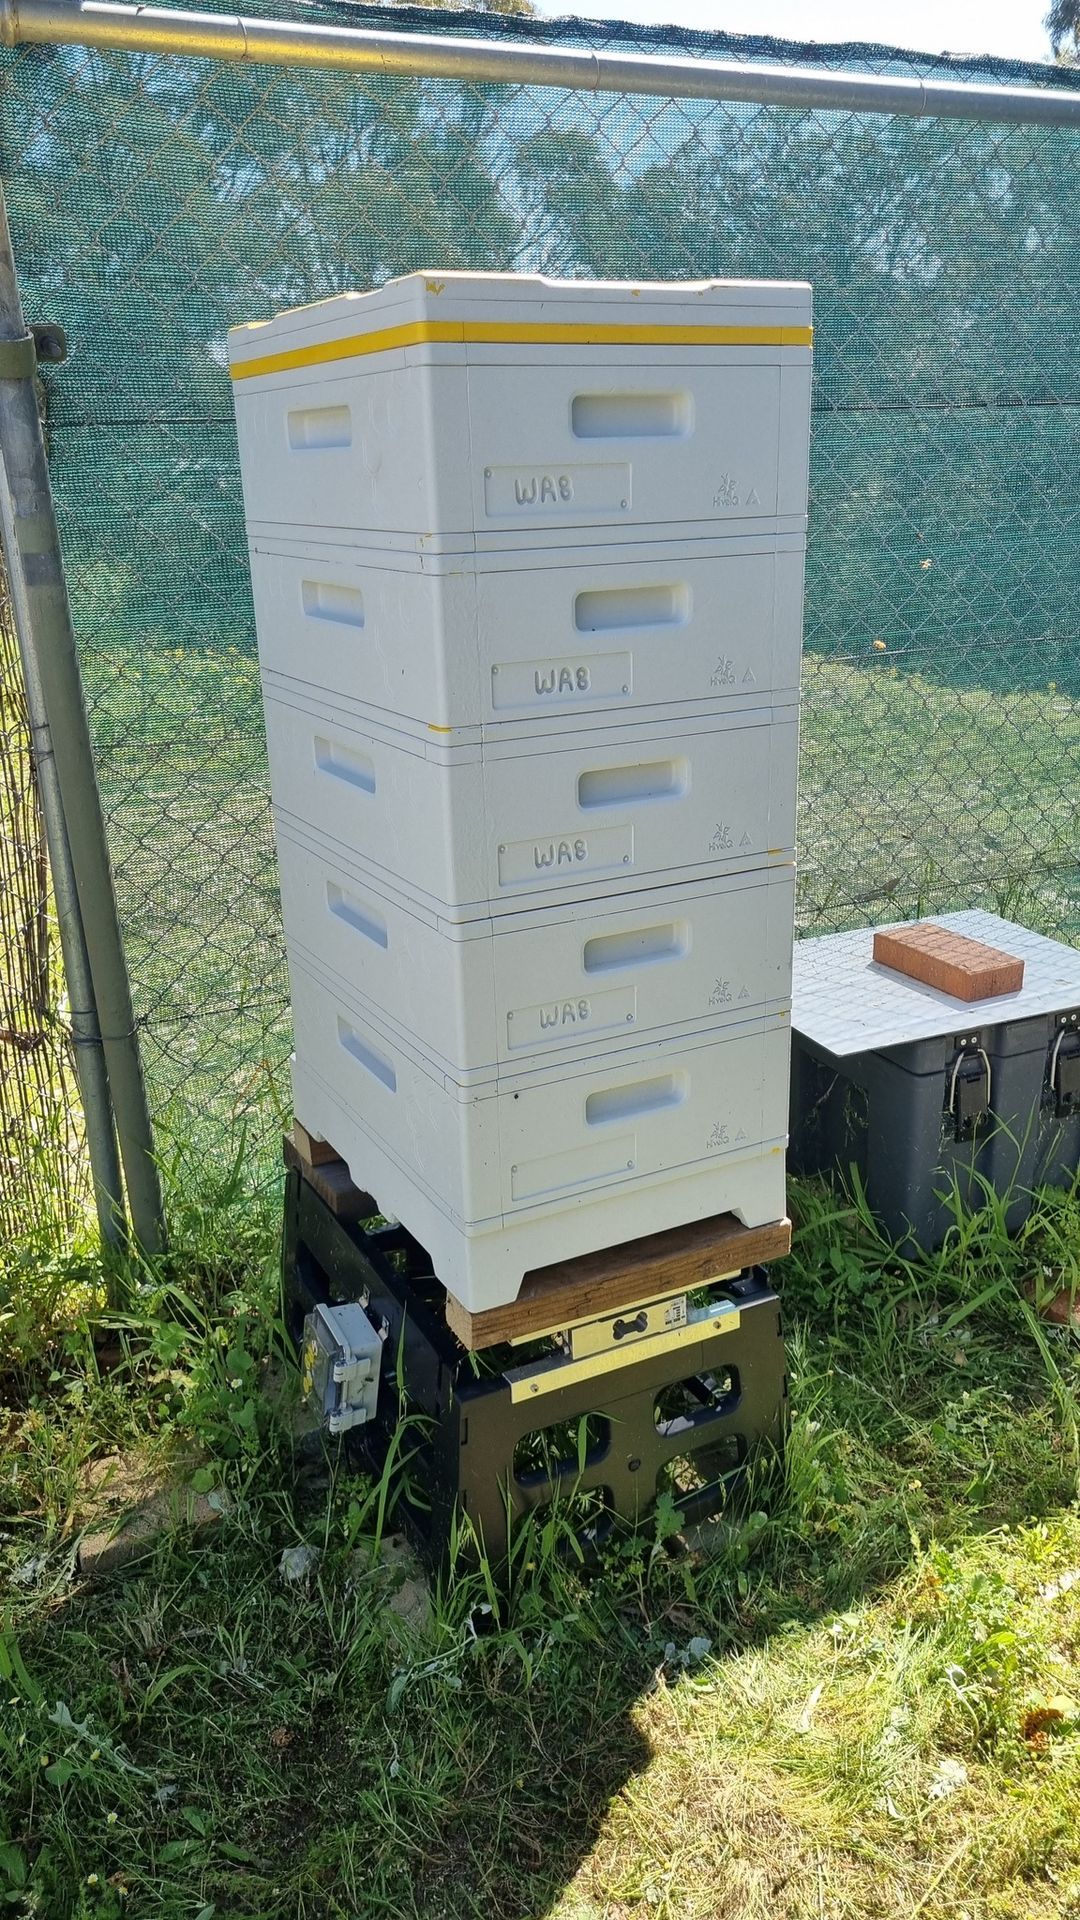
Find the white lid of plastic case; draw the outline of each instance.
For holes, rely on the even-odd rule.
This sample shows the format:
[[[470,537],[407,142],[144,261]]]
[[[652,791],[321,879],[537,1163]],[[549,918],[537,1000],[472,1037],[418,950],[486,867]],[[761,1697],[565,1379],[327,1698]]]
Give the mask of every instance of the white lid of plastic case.
[[[1025,961],[1024,983],[1019,992],[969,1003],[920,983],[873,962],[874,929],[866,928],[846,933],[800,940],[795,946],[792,993],[792,1028],[809,1041],[840,1057],[1045,1014],[1080,1009],[1080,951],[986,912],[975,910],[927,917],[938,925],[1000,949]]]

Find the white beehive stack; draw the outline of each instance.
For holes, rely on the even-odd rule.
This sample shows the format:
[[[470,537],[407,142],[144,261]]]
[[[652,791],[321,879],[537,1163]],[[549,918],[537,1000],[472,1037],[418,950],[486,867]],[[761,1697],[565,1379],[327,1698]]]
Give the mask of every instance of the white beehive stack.
[[[783,1216],[798,693],[809,415],[810,291],[806,285],[726,282],[629,286],[506,275],[415,275],[368,294],[341,296],[229,335],[296,1029],[293,1091],[298,1119],[347,1158],[354,1178],[412,1230],[450,1291],[474,1312],[512,1299],[531,1269],[726,1210],[756,1226]]]

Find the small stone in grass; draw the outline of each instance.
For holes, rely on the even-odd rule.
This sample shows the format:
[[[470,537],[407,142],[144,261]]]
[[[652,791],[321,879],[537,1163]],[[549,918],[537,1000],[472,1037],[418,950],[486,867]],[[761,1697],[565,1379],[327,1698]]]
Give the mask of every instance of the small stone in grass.
[[[940,1799],[948,1797],[968,1783],[968,1772],[963,1763],[947,1756],[940,1763],[929,1789],[929,1798]]]
[[[295,1584],[307,1580],[319,1560],[319,1551],[315,1548],[304,1544],[283,1550],[277,1570],[283,1581],[288,1584]]]

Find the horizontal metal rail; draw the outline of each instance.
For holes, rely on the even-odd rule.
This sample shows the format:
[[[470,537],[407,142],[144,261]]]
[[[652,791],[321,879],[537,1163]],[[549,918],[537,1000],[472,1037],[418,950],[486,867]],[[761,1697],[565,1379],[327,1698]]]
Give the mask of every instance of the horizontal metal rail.
[[[0,0],[0,43],[45,44],[183,55],[399,77],[431,77],[473,82],[547,86],[579,91],[751,103],[781,107],[1080,128],[1080,91],[1051,86],[999,86],[723,61],[602,52],[436,35],[403,34],[305,22],[287,22],[119,4],[112,0]]]

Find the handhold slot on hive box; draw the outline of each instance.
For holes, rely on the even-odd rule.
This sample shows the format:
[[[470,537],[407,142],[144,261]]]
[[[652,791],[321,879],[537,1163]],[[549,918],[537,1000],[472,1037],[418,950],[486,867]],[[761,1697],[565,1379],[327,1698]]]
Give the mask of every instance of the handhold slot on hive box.
[[[578,784],[578,803],[584,809],[596,808],[684,796],[689,786],[689,764],[684,758],[588,771],[580,774]]]
[[[691,597],[689,586],[681,584],[655,585],[589,590],[577,594],[574,605],[575,625],[578,631],[589,632],[616,629],[684,625],[690,617]]]
[[[327,880],[326,887],[327,906],[333,915],[377,946],[384,949],[388,948],[388,932],[385,919],[373,909],[334,883]]]
[[[588,1095],[585,1105],[585,1120],[590,1126],[631,1119],[653,1112],[680,1105],[686,1097],[689,1077],[684,1073],[658,1076],[621,1087],[608,1089]]]
[[[584,972],[593,974],[681,958],[689,952],[690,932],[688,922],[675,922],[597,937],[586,941],[583,950]]]
[[[628,391],[574,395],[571,407],[571,425],[575,437],[585,439],[612,438],[686,438],[693,430],[693,409],[690,393],[683,391]]]
[[[307,617],[363,628],[365,621],[363,596],[360,589],[324,581],[304,579],[301,584],[301,596],[303,612]]]
[[[333,407],[290,409],[287,416],[287,429],[290,448],[294,450],[317,450],[348,447],[352,443],[351,410],[347,404]]]
[[[333,743],[326,737],[316,736],[314,742],[316,769],[372,795],[377,790],[374,763],[370,757]]]
[[[396,1073],[391,1063],[357,1033],[357,1031],[339,1015],[338,1020],[338,1035],[341,1046],[362,1066],[391,1092],[397,1092]]]

